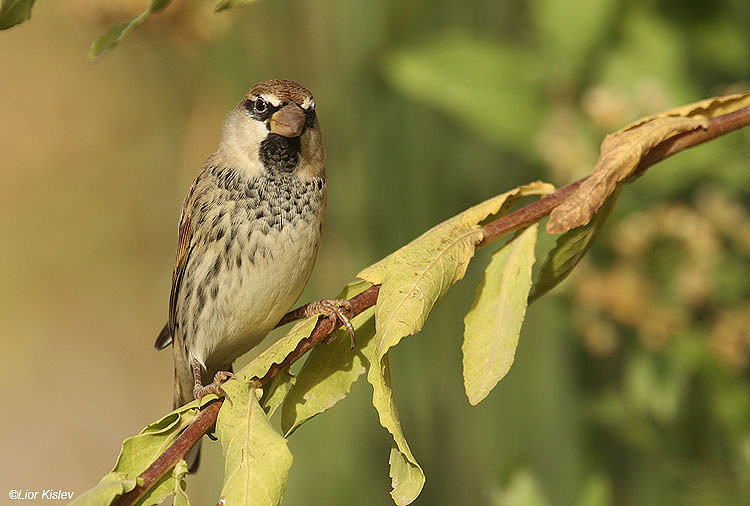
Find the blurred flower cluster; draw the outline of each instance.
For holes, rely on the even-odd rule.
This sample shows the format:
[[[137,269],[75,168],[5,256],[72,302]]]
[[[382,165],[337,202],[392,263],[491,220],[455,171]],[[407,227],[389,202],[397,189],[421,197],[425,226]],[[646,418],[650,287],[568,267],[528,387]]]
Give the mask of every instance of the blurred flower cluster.
[[[565,293],[572,327],[581,339],[585,366],[582,384],[589,396],[588,404],[592,425],[604,430],[607,459],[615,469],[622,465],[616,449],[626,450],[632,462],[631,472],[651,462],[660,462],[671,470],[658,473],[663,483],[672,483],[681,504],[730,504],[750,491],[750,439],[747,396],[750,350],[750,305],[748,301],[748,257],[750,253],[750,218],[738,195],[712,184],[705,184],[681,200],[660,203],[612,221],[589,258],[580,265]],[[615,488],[620,480],[613,473]]]
[[[572,318],[588,351],[595,355],[608,355],[617,351],[625,330],[631,331],[645,348],[652,351],[662,351],[670,340],[691,332],[699,332],[704,337],[706,348],[735,373],[747,372],[750,353],[750,306],[747,300],[747,283],[741,260],[750,254],[750,218],[741,203],[727,192],[716,187],[703,187],[697,191],[691,203],[665,203],[624,217],[610,234],[606,247],[607,265],[599,268],[589,261],[583,265],[571,294],[575,301]]]

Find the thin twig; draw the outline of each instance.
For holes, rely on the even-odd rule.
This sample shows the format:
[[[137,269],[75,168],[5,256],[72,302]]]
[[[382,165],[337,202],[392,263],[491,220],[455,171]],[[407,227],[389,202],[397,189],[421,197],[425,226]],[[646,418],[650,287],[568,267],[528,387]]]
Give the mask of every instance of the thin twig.
[[[172,445],[139,476],[143,481],[142,485],[116,499],[112,504],[118,506],[129,506],[139,499],[151,486],[174,467],[215,423],[223,398],[216,402],[209,404]],[[708,127],[673,136],[654,147],[641,161],[636,171],[639,175],[653,165],[681,151],[716,138],[734,130],[750,125],[750,106],[710,119]],[[582,178],[514,212],[488,223],[483,227],[484,237],[477,247],[484,246],[512,232],[523,228],[544,218],[558,205],[575,191],[586,178]],[[298,345],[281,363],[273,365],[259,381],[264,385],[300,358],[313,347],[322,341],[333,331],[333,324],[327,317],[321,317],[309,337],[302,340]],[[376,304],[380,285],[374,285],[350,299],[353,309],[351,317]],[[305,305],[286,314],[279,325],[291,322],[303,316]]]

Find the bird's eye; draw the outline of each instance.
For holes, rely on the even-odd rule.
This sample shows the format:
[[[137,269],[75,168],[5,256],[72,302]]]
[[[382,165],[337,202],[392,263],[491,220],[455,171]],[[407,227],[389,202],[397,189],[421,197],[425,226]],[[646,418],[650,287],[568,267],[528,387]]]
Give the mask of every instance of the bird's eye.
[[[267,107],[267,105],[265,101],[261,98],[257,97],[254,102],[254,110],[259,113],[261,113],[265,111]]]

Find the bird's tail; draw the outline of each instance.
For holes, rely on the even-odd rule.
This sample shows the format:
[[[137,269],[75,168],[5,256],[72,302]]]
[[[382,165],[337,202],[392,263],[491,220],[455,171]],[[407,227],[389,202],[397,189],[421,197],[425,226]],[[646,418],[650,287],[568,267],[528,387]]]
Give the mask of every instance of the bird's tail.
[[[193,400],[193,388],[194,384],[192,372],[188,359],[175,347],[173,350],[174,364],[174,386],[173,409],[177,409]],[[164,349],[174,342],[173,333],[168,322],[164,326],[157,337],[154,347],[157,351]],[[201,440],[199,440],[194,447],[189,450],[185,457],[188,467],[190,473],[197,471],[199,465]]]

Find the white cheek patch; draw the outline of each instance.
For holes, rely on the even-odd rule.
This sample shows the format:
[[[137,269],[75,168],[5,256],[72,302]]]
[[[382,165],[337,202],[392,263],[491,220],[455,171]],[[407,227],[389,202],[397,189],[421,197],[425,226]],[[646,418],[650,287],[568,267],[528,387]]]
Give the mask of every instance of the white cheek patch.
[[[256,120],[252,120],[248,125],[247,128],[249,132],[252,132],[252,141],[258,143],[262,140],[268,135],[269,129],[268,124],[265,122]]]
[[[307,97],[303,102],[301,105],[302,108],[306,110],[312,110],[315,108],[315,104],[313,98],[311,97]]]
[[[229,114],[225,122],[219,148],[217,152],[223,159],[223,163],[231,164],[231,166],[244,170],[247,174],[254,174],[262,170],[258,155],[258,149],[261,143],[268,135],[268,130],[265,123],[250,117],[244,109],[237,108]]]
[[[260,121],[246,116],[238,119],[234,125],[230,125],[226,134],[227,140],[235,147],[249,153],[255,151],[257,152],[257,148],[262,140],[268,135],[268,128],[265,122]]]
[[[241,139],[239,139],[240,144],[249,155],[253,161],[258,161],[258,149],[262,141],[266,138],[269,133],[266,123],[255,120],[251,120],[244,125]]]

